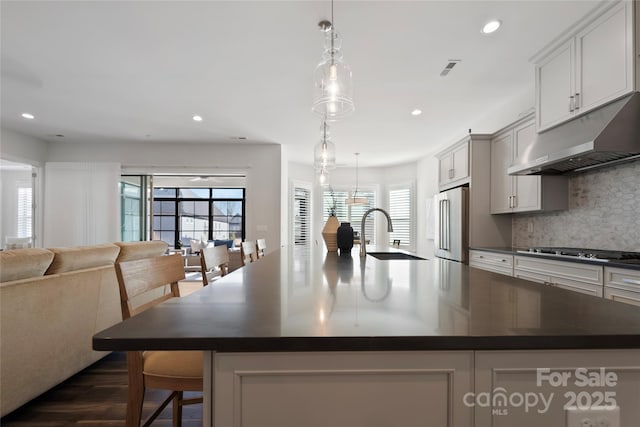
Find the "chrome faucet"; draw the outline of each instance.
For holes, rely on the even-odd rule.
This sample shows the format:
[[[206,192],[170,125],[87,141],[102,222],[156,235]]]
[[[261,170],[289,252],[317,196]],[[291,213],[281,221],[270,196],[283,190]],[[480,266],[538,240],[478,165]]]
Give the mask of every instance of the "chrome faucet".
[[[371,208],[365,212],[362,218],[361,223],[360,246],[360,257],[366,257],[366,246],[365,229],[365,225],[366,219],[369,214],[374,211],[380,211],[386,216],[388,224],[388,232],[393,232],[392,221],[389,214],[384,210],[380,208]]]

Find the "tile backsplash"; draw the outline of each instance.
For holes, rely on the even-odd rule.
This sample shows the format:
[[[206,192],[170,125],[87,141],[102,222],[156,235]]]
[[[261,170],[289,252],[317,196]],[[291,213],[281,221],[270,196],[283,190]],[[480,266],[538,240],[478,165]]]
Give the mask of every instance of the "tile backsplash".
[[[531,214],[518,214],[513,216],[513,231],[512,238],[514,247],[547,246],[581,247],[596,249],[607,249],[640,252],[640,161],[633,162],[583,173],[569,178],[569,209],[555,212]],[[533,231],[529,232],[530,223]]]

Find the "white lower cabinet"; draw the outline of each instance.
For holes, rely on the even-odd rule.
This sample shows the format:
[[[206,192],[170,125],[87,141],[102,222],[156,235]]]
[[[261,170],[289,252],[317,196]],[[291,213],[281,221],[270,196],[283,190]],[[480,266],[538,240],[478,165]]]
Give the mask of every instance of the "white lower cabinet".
[[[569,262],[546,259],[539,257],[514,256],[514,276],[540,283],[599,297],[603,297],[603,267],[598,265]]]
[[[487,251],[475,250],[470,250],[469,259],[469,265],[472,267],[499,273],[510,276],[513,276],[513,255]]]
[[[357,427],[388,426],[473,427],[473,408],[464,405],[464,395],[473,391],[473,351],[390,352],[355,352],[219,353],[215,354],[214,409],[215,426],[232,427],[311,427],[342,426]]]
[[[518,427],[565,426],[574,415],[596,417],[588,412],[594,406],[609,404],[618,407],[619,422],[610,426],[636,427],[640,414],[638,402],[638,386],[640,382],[640,349],[624,350],[545,350],[369,352],[207,353],[207,361],[213,356],[212,370],[206,369],[205,389],[211,392],[205,406],[213,404],[213,422],[206,421],[205,425],[228,427],[324,427],[328,426],[371,427],[395,426],[410,427]],[[576,414],[571,406],[581,406],[585,412]]]
[[[604,267],[604,297],[616,301],[634,305],[640,306],[640,270],[635,270],[619,268]]]
[[[640,381],[640,350],[517,350],[513,351],[475,351],[475,387],[474,400],[467,396],[467,401],[475,404],[475,427],[534,427],[551,426],[555,427],[596,425],[603,426],[637,427],[640,416],[640,406],[638,402],[638,385]],[[603,413],[591,412],[592,407],[608,404],[618,406],[619,423],[609,423],[585,424],[580,422],[586,418],[598,419]],[[581,407],[583,411],[577,411],[569,407]],[[594,381],[584,383],[585,376]]]

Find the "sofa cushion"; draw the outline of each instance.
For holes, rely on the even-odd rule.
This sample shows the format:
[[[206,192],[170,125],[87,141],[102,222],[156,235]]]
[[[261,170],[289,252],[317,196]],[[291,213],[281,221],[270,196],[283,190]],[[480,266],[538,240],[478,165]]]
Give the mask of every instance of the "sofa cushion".
[[[51,248],[50,251],[54,253],[54,259],[44,275],[56,274],[107,265],[114,264],[120,250],[118,246],[111,244],[102,244],[104,245],[83,246],[68,248]]]
[[[116,262],[119,262],[135,260],[163,255],[168,247],[166,242],[159,240],[152,241],[122,242],[117,242],[114,244],[120,247],[120,252],[117,258]]]
[[[40,248],[27,248],[23,249],[8,250],[0,252],[0,282],[6,282],[35,277],[44,275],[46,270],[50,265],[54,257],[54,253],[48,250]]]

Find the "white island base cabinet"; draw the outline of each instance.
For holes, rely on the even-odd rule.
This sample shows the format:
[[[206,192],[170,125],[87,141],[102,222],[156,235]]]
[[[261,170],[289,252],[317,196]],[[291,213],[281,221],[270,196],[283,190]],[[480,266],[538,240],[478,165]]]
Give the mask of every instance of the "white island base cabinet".
[[[473,351],[441,352],[335,352],[299,353],[255,353],[215,354],[215,426],[234,427],[315,427],[340,426],[349,427],[404,426],[457,427],[472,426],[472,408],[463,406],[463,396],[472,389]]]
[[[570,406],[582,407],[586,412],[576,415],[589,417],[589,409],[608,404],[619,408],[619,427],[637,427],[640,417],[640,349],[622,350],[511,350],[489,351],[320,352],[262,353],[223,353],[205,352],[205,384],[204,425],[220,427],[381,427],[385,426],[474,427],[565,427]]]
[[[475,427],[563,427],[582,426],[637,427],[640,419],[640,350],[556,350],[518,351],[479,351],[475,353],[475,393],[491,392],[496,406],[475,405]],[[596,408],[608,405],[618,407],[619,423],[607,422]],[[581,424],[584,419],[593,419],[593,424]],[[577,420],[575,424],[567,424],[570,419]],[[609,421],[613,421],[616,415],[611,414]]]

